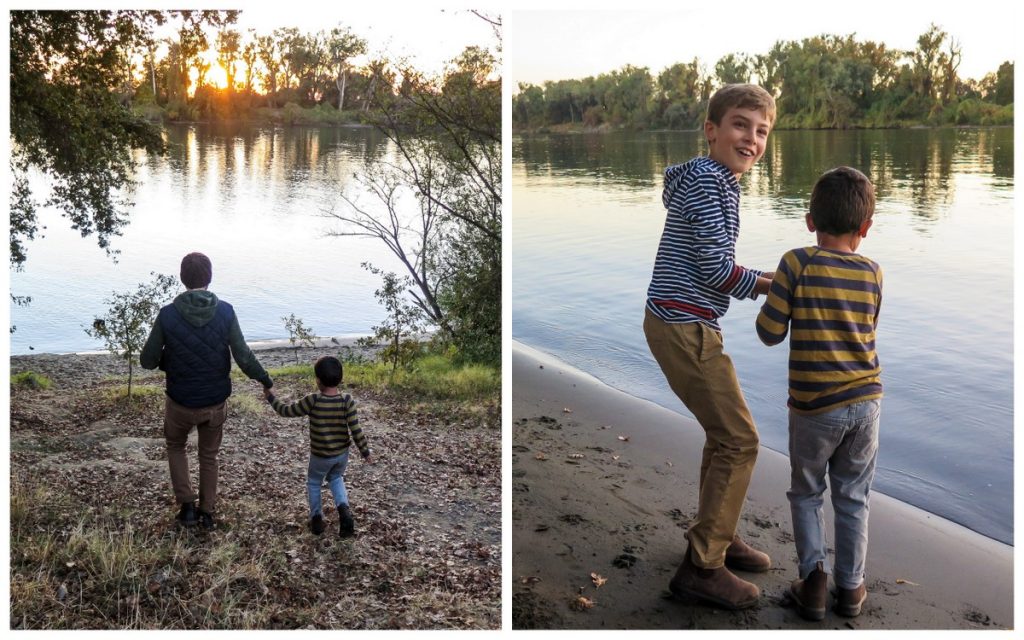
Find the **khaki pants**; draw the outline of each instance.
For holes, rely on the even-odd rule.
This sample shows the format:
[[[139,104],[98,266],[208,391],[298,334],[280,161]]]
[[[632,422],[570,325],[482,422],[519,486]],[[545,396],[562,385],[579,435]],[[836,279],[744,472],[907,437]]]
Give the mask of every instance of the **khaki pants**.
[[[759,444],[757,430],[740,388],[732,361],[724,352],[720,333],[699,322],[680,324],[666,323],[646,309],[644,331],[651,351],[667,379],[671,388],[698,420],[707,435],[702,458],[697,519],[686,532],[693,552],[692,562],[704,568],[716,568],[724,565],[725,553],[733,538],[755,463]]]
[[[218,469],[217,458],[222,439],[223,425],[226,419],[226,403],[195,409],[182,406],[167,396],[165,404],[164,431],[173,492],[178,503],[192,502],[198,499],[191,486],[186,447],[188,437],[193,427],[197,428],[199,467],[199,508],[210,514],[215,513],[217,497]]]

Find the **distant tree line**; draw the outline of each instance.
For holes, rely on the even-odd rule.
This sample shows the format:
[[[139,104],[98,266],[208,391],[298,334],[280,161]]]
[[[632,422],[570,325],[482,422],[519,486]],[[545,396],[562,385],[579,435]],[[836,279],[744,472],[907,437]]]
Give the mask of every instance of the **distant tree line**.
[[[776,96],[779,114],[776,128],[794,129],[811,128],[895,127],[918,125],[996,125],[1013,123],[1013,62],[1008,61],[980,80],[962,79],[958,72],[963,57],[960,43],[934,24],[917,41],[915,51],[892,49],[881,43],[856,41],[854,36],[821,35],[797,41],[778,42],[766,53],[758,55],[728,54],[715,63],[713,72],[708,72],[697,57],[687,63],[675,63],[654,77],[646,67],[629,66],[590,78],[546,82],[541,86],[521,83],[513,100],[512,124],[518,129],[537,129],[558,125],[573,125],[590,128],[601,127],[692,129],[702,125],[710,95],[722,84],[755,81]]]

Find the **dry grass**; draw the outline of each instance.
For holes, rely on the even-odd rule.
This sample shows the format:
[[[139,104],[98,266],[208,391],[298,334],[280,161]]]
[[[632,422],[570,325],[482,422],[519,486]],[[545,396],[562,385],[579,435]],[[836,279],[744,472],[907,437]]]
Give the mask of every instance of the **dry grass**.
[[[337,538],[337,515],[330,505],[325,510],[329,531],[317,538],[307,531],[304,481],[308,444],[305,421],[276,417],[256,390],[236,385],[222,447],[218,525],[213,532],[176,528],[162,441],[162,388],[154,384],[127,403],[118,380],[98,380],[83,387],[64,383],[69,392],[55,406],[52,393],[23,389],[13,395],[10,516],[11,627],[15,629],[492,629],[500,627],[500,411],[495,397],[480,396],[443,403],[409,394],[355,389],[361,408],[361,421],[379,460],[367,466],[354,455],[347,482],[359,533],[354,540]],[[291,398],[310,391],[306,374],[276,374],[274,385]],[[126,454],[125,439],[142,448]],[[195,479],[195,451],[189,454]]]

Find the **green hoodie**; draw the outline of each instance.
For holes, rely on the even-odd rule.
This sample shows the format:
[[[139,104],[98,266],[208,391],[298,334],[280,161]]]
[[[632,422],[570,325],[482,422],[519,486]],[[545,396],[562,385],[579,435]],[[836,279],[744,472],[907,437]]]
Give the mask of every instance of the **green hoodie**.
[[[215,294],[207,290],[197,289],[187,291],[176,297],[172,304],[188,323],[198,328],[213,320],[219,301]],[[230,326],[229,339],[229,347],[235,361],[245,375],[260,382],[265,387],[272,387],[272,381],[246,343],[235,315]],[[156,369],[160,364],[164,343],[163,331],[159,322],[155,322],[148,338],[140,354],[140,365],[146,369]]]

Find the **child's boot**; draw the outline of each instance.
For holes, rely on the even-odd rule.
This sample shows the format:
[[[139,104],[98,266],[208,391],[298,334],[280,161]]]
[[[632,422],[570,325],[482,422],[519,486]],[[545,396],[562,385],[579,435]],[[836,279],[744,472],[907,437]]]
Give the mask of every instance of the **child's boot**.
[[[822,563],[818,562],[814,570],[804,579],[794,580],[788,593],[797,606],[798,613],[805,619],[813,621],[819,621],[824,619],[826,610],[828,574],[824,572]]]
[[[311,518],[309,523],[309,527],[311,532],[316,535],[322,534],[325,529],[325,524],[323,519],[322,514],[318,513]]]
[[[862,606],[866,599],[866,587],[863,581],[856,589],[845,589],[836,585],[836,595],[835,612],[846,617],[857,617],[861,612]]]
[[[339,533],[342,538],[352,537],[354,534],[354,520],[350,508],[348,504],[341,504],[337,506],[339,514]]]

